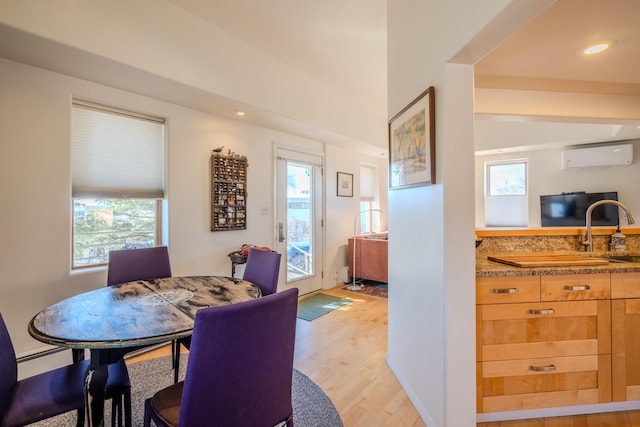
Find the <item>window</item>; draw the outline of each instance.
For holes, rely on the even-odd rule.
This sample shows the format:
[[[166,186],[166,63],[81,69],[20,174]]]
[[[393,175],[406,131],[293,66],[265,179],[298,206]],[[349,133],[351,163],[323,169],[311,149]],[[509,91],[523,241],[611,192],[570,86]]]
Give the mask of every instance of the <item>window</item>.
[[[72,106],[72,192],[73,214],[73,269],[107,264],[109,250],[157,246],[161,242],[161,236],[164,163],[164,120],[74,99]]]
[[[515,162],[496,163],[492,162],[486,164],[487,178],[487,194],[490,196],[499,196],[526,195],[527,187],[526,183],[527,173],[527,161],[517,161]]]
[[[371,166],[362,165],[360,168],[360,212],[365,212],[360,214],[360,234],[365,234],[373,232],[373,230],[379,228],[379,216],[373,216],[374,211],[373,211],[376,198],[375,198],[377,186],[377,170]]]
[[[490,162],[485,163],[485,226],[528,226],[528,191],[527,180],[528,160],[509,160],[508,161]]]

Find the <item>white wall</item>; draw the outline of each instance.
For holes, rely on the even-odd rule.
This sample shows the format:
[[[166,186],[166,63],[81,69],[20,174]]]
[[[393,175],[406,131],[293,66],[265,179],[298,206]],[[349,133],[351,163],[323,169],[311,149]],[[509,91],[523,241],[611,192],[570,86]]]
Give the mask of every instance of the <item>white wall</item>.
[[[172,104],[6,60],[0,59],[0,172],[0,199],[3,207],[0,219],[0,269],[3,278],[0,284],[0,308],[10,331],[18,354],[42,346],[27,334],[26,326],[33,315],[55,302],[78,293],[105,286],[107,269],[99,268],[75,273],[71,273],[70,101],[75,97],[166,118],[168,132],[167,185],[169,246],[173,273],[177,275],[230,274],[230,264],[227,253],[238,249],[243,242],[273,247],[273,143],[323,150],[325,142],[310,140],[214,116]],[[210,233],[209,165],[211,150],[222,145],[248,157],[248,230]],[[344,199],[345,206],[327,208],[327,258],[331,272],[347,265],[341,247],[352,233],[352,218],[359,211],[354,198]],[[336,170],[357,173],[360,161],[375,162],[386,168],[386,159],[375,159],[326,143],[326,168],[333,177]],[[327,203],[336,204],[335,182],[327,179]],[[333,277],[325,276],[324,287],[334,287]],[[260,207],[269,207],[270,216],[260,215]]]
[[[347,240],[343,237],[353,235],[355,217],[360,211],[359,197],[360,187],[360,167],[361,163],[375,166],[378,172],[378,187],[386,190],[381,192],[379,201],[382,209],[386,211],[387,203],[386,183],[387,157],[381,157],[362,156],[358,159],[353,157],[353,152],[340,147],[328,145],[326,148],[327,166],[324,171],[327,197],[326,204],[326,216],[327,220],[325,224],[326,246],[326,255],[324,261],[326,268],[325,279],[334,284],[342,283],[341,279],[345,279],[344,270],[348,263],[347,252]],[[353,197],[337,197],[337,172],[349,173],[354,175]],[[387,230],[387,216],[384,212],[380,217],[380,230]]]
[[[633,164],[626,166],[617,166],[571,169],[562,169],[561,164],[562,148],[555,148],[520,151],[513,153],[482,155],[477,155],[475,161],[476,227],[485,227],[484,212],[484,163],[489,161],[515,159],[528,159],[529,163],[528,175],[529,179],[528,207],[529,227],[541,227],[539,195],[544,195],[578,191],[594,192],[613,191],[618,191],[618,200],[628,206],[635,218],[640,217],[640,194],[638,190],[638,179],[640,175],[640,140],[623,142],[633,144],[634,153]],[[620,225],[625,225],[625,220],[621,219]]]

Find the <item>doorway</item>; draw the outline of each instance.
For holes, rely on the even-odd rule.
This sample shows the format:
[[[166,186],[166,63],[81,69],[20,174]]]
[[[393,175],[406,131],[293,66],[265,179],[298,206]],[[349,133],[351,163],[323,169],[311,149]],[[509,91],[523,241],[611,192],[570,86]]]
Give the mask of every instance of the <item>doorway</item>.
[[[323,273],[323,235],[322,231],[323,193],[322,170],[324,161],[320,156],[283,149],[277,149],[276,198],[276,250],[283,255],[283,267],[281,271],[280,283],[284,283],[283,289],[297,287],[301,295],[322,289]]]

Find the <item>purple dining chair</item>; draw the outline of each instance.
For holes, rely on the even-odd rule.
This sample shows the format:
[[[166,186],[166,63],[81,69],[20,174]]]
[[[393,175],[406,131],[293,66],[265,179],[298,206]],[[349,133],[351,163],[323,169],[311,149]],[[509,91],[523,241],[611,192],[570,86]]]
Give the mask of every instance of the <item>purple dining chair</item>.
[[[206,425],[210,427],[249,426],[274,426],[284,422],[288,427],[293,427],[292,384],[298,290],[294,288],[250,301],[223,306],[201,309],[196,314],[185,380],[159,391],[145,402],[144,427],[150,427],[152,419],[157,426],[185,426]]]
[[[171,277],[171,271],[168,250],[166,246],[136,249],[114,250],[109,252],[109,258],[107,284],[108,286],[131,281]]]
[[[281,254],[273,251],[263,251],[253,249],[249,251],[243,275],[243,279],[251,282],[260,288],[262,296],[270,295],[277,291]],[[174,383],[178,382],[180,359],[181,345],[188,349],[190,348],[191,337],[187,337],[177,340],[172,352],[174,371]]]
[[[107,286],[139,280],[147,280],[161,278],[172,277],[169,254],[166,245],[157,247],[134,249],[113,250],[109,252],[109,260],[108,269]],[[172,364],[176,357],[176,351],[179,347],[176,340],[171,343],[172,353]]]
[[[77,426],[84,426],[84,377],[89,361],[82,361],[23,379],[18,381],[18,371],[14,348],[4,320],[0,313],[0,427],[19,427],[56,416],[74,410],[78,412]],[[108,366],[109,374],[105,398],[111,398],[113,406],[112,415],[112,425],[115,425],[116,413],[118,417],[118,425],[122,427],[122,409],[124,405],[125,426],[131,426],[131,400],[129,375],[124,360]]]
[[[271,251],[264,251],[253,249],[249,251],[243,275],[243,279],[252,282],[260,288],[263,296],[272,294],[277,291],[278,279],[280,266],[281,254]]]

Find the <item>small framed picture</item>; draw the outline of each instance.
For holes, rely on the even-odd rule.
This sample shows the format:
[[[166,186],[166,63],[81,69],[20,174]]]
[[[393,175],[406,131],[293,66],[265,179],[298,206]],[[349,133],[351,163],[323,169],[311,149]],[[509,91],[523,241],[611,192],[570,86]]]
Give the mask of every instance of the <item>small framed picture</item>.
[[[337,196],[344,197],[353,197],[353,174],[350,174],[341,172],[337,172]]]
[[[389,189],[396,189],[434,184],[436,175],[435,154],[435,96],[434,87],[429,87],[399,113],[389,121]]]

